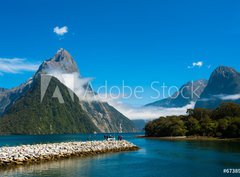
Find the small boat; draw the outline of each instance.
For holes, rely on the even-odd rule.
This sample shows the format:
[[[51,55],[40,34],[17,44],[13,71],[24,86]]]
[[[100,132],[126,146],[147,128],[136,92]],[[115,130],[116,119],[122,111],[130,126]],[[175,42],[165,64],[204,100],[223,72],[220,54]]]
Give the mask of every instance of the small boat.
[[[109,137],[108,135],[107,141],[115,141],[115,137],[110,135]]]
[[[107,141],[115,141],[115,138],[108,138]]]

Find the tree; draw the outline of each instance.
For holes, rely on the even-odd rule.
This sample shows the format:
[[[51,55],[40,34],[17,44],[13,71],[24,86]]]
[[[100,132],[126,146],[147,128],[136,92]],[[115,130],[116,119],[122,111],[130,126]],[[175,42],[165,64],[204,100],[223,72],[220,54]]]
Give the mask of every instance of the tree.
[[[201,125],[201,135],[206,136],[215,136],[216,134],[217,123],[209,118],[210,117],[207,117],[203,119],[203,121],[202,119],[200,123]]]
[[[201,127],[198,120],[192,117],[188,118],[188,119],[186,123],[187,131],[188,129],[187,135],[198,135],[200,132]]]
[[[238,104],[234,103],[224,103],[219,106],[219,107],[214,110],[213,109],[212,118],[216,120],[219,119],[227,117],[240,117],[240,106]]]
[[[225,136],[231,138],[235,138],[240,137],[240,118],[235,118],[231,124],[227,127],[226,131]]]
[[[220,119],[216,122],[218,122],[217,133],[215,134],[219,137],[225,136],[226,132],[227,129],[230,123],[230,119],[232,118],[222,118],[224,119]]]
[[[185,135],[187,131],[183,121],[181,119],[177,118],[173,118],[171,121],[171,124],[169,128],[171,136],[183,136]]]
[[[190,117],[193,117],[199,121],[205,119],[203,118],[210,117],[211,115],[211,110],[209,110],[202,108],[198,108],[194,109],[188,109],[188,110],[187,112]]]

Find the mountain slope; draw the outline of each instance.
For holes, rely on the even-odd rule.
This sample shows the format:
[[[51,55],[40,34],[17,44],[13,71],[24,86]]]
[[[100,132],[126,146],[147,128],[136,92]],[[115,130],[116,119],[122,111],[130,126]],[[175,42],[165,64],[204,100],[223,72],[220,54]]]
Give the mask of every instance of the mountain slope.
[[[26,83],[20,85],[20,86],[12,88],[13,89],[5,89],[1,91],[3,92],[0,92],[0,117],[3,113],[4,115],[5,110],[13,104],[14,104],[15,101],[23,94],[28,90],[31,85],[32,81],[31,77]]]
[[[65,73],[72,73],[76,72],[79,73],[76,62],[74,60],[66,50],[62,49],[60,49],[54,56],[54,57],[47,60],[43,62],[40,66],[38,70],[35,74],[34,77],[29,79],[26,83],[22,84],[21,85],[8,90],[4,89],[0,89],[0,115],[3,115],[8,106],[10,108],[13,103],[23,94],[28,90],[31,85],[33,79],[37,77],[42,74],[47,74],[50,72],[60,72],[64,74]]]
[[[207,80],[206,80],[203,79],[192,82],[188,82],[181,87],[178,92],[176,92],[170,97],[145,105],[148,106],[152,106],[168,108],[181,107],[183,107],[191,103],[192,102],[196,102],[197,100],[200,96],[207,84]]]
[[[240,93],[240,73],[238,72],[233,68],[224,66],[220,66],[213,71],[210,77],[208,84],[201,95],[200,99],[197,102],[195,106],[197,108],[216,108],[220,104],[224,102],[231,102],[240,103],[240,96],[238,96]]]
[[[100,132],[133,132],[135,131],[135,127],[132,121],[130,120],[118,111],[113,107],[108,104],[107,102],[93,101],[90,102],[86,101],[80,101],[81,106],[92,119],[93,123],[102,131]]]
[[[39,77],[34,80],[32,85],[27,92],[22,95],[5,113],[3,117],[0,120],[0,134],[35,134],[70,133],[92,133],[95,131],[99,131],[97,127],[93,124],[91,120],[78,103],[78,99],[76,95],[74,95],[74,103],[69,93],[69,89],[57,80],[56,78],[52,77],[45,95],[41,103],[41,92],[40,88],[41,84],[40,77]],[[58,98],[52,98],[52,97],[57,87],[58,88],[64,100],[63,104],[59,102]]]

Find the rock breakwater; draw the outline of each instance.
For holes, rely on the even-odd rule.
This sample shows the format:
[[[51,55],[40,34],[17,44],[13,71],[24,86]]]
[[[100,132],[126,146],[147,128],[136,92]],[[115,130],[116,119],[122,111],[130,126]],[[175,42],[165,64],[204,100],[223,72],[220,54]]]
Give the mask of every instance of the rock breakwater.
[[[90,156],[103,153],[114,152],[127,151],[131,151],[139,149],[138,147],[131,143],[125,140],[121,141],[103,141],[98,141],[76,142],[70,142],[56,143],[46,144],[24,145],[12,147],[0,147],[0,167],[5,167],[17,165],[21,165],[40,162],[45,161],[55,160],[63,158],[67,158],[75,156],[83,157],[84,156]]]

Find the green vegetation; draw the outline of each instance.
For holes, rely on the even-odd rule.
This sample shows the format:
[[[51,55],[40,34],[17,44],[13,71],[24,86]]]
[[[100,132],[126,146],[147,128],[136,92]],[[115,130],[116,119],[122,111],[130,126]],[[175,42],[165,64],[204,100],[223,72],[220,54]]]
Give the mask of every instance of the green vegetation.
[[[148,123],[145,127],[146,136],[154,136],[158,137],[173,136],[204,136],[224,138],[240,138],[240,105],[233,103],[224,103],[217,108],[213,110],[204,109],[202,108],[190,109],[187,111],[187,115],[183,116],[175,116],[161,117],[155,120]]]
[[[72,100],[68,89],[61,83],[57,79],[53,77],[48,87],[48,88],[46,93],[41,103],[40,78],[35,79],[29,91],[20,97],[6,112],[0,119],[0,134],[47,134],[70,133],[92,133],[95,131],[99,132],[98,128],[94,125],[90,118],[83,110],[79,103],[78,97],[74,93],[74,101]],[[62,94],[64,100],[64,104],[59,103],[58,98],[52,98],[54,92],[57,86]]]

